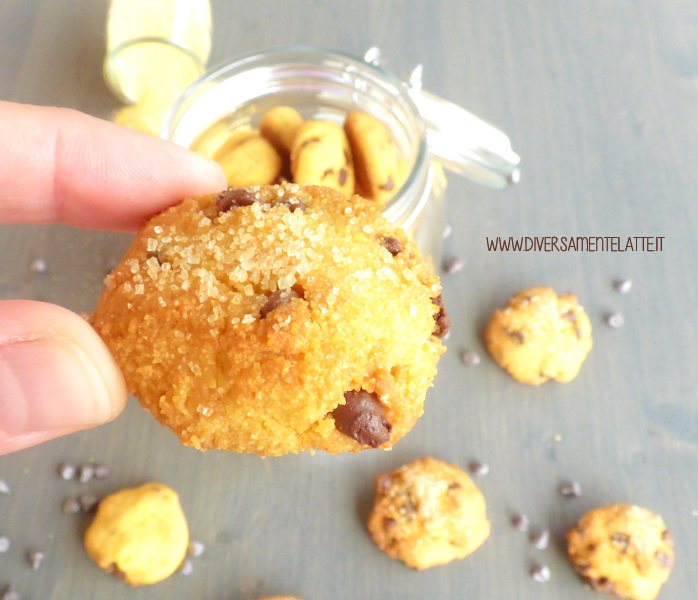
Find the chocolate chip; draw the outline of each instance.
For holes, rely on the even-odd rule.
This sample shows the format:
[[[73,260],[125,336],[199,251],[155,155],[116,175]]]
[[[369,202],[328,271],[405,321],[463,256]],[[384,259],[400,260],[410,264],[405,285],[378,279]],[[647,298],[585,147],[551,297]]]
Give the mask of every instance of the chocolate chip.
[[[435,298],[432,298],[432,302],[439,308],[438,312],[434,314],[434,319],[436,323],[436,327],[433,334],[437,337],[443,339],[450,329],[451,321],[447,314],[441,294]]]
[[[11,490],[8,484],[4,479],[0,478],[0,493],[3,494],[9,494]]]
[[[607,316],[607,322],[610,327],[614,328],[618,328],[624,325],[625,319],[622,313],[618,312],[615,312]]]
[[[394,188],[394,183],[391,175],[389,177],[385,184],[379,186],[381,190],[388,191],[392,191]]]
[[[334,173],[334,169],[333,168],[329,168],[325,170],[322,175],[322,178],[324,178]]]
[[[577,482],[569,482],[571,483],[560,485],[559,492],[562,496],[574,498],[575,497],[580,497],[582,494],[581,485]]]
[[[345,161],[345,164],[348,166],[352,164],[352,156],[348,149],[347,148],[343,148],[343,152]]]
[[[532,533],[529,538],[531,543],[534,548],[542,550],[547,548],[549,544],[549,539],[550,535],[548,530],[541,530]]]
[[[461,360],[465,366],[476,366],[481,362],[481,358],[479,354],[473,351],[463,351],[460,356]]]
[[[64,480],[70,480],[74,478],[76,474],[76,469],[73,465],[62,463],[58,466],[57,471],[60,477]]]
[[[464,261],[457,257],[452,257],[443,262],[443,270],[448,274],[454,274],[460,272],[464,267]]]
[[[517,531],[524,532],[528,531],[530,523],[529,518],[524,514],[515,515],[512,519],[512,525]]]
[[[489,465],[477,461],[469,462],[469,469],[472,474],[476,476],[483,476],[489,473],[490,469]]]
[[[248,206],[261,202],[255,197],[255,193],[246,189],[228,189],[220,194],[216,201],[216,207],[219,214],[227,212],[233,208]]]
[[[597,579],[589,577],[583,577],[584,581],[595,591],[604,591],[612,595],[615,595],[615,590],[614,586],[606,577],[602,577]]]
[[[619,547],[621,553],[626,551],[630,542],[630,537],[627,533],[617,532],[611,536],[612,543]]]
[[[331,414],[335,421],[336,428],[345,435],[355,440],[361,444],[376,448],[390,439],[390,433],[392,426],[386,417],[384,408],[375,394],[362,390],[358,391],[349,391],[344,394],[345,404],[337,406]]]
[[[541,565],[533,568],[530,573],[533,580],[542,583],[548,582],[551,577],[551,572],[549,568],[545,565]]]
[[[103,480],[109,477],[110,473],[110,469],[106,465],[98,464],[94,464],[94,477],[98,480]]]
[[[306,139],[302,142],[300,147],[301,149],[312,143],[316,143],[321,141],[322,140],[318,137],[314,137]]]
[[[197,557],[203,554],[204,550],[205,550],[205,546],[201,541],[192,540],[188,543],[187,550],[187,555],[193,557]]]
[[[561,313],[561,318],[570,322],[575,323],[577,322],[577,316],[574,310],[571,309],[566,312],[562,314]]]
[[[462,485],[458,482],[452,482],[448,484],[448,490],[454,490],[461,489],[462,487]]]
[[[386,236],[382,238],[381,243],[391,254],[391,255],[395,256],[402,250],[402,246],[400,242],[397,238],[390,236]]]
[[[306,211],[307,205],[303,202],[296,198],[285,198],[276,203],[277,205],[281,204],[282,205],[287,205],[292,213],[293,212],[298,209],[302,211]]]
[[[673,566],[673,562],[671,558],[666,554],[660,551],[656,551],[654,556],[656,561],[661,568],[665,569],[669,569]]]
[[[338,181],[340,186],[345,184],[348,176],[348,172],[347,169],[343,168],[339,171],[338,177]]]
[[[86,483],[92,480],[94,476],[94,468],[90,465],[81,465],[78,469],[78,479],[80,483]]]
[[[67,497],[69,498],[65,498],[62,504],[62,512],[65,514],[76,514],[82,511],[81,510],[80,504],[77,499],[72,497]]]
[[[9,584],[3,589],[2,596],[0,596],[0,600],[20,600],[20,595],[12,585],[13,584]]]
[[[279,306],[289,303],[294,298],[300,298],[300,295],[292,289],[286,290],[278,290],[269,296],[267,302],[262,307],[260,311],[260,319],[264,319],[268,313],[272,311]]]
[[[383,530],[388,531],[393,528],[397,526],[397,521],[391,518],[384,518],[383,525]]]
[[[9,550],[10,546],[10,541],[8,537],[6,536],[0,536],[0,553],[5,553]]]
[[[191,574],[193,571],[193,565],[191,561],[187,559],[185,559],[182,563],[179,568],[179,572],[183,575],[187,576]]]
[[[80,495],[77,499],[80,506],[81,511],[85,513],[89,513],[99,504],[99,500],[96,496],[90,495]]]
[[[632,280],[628,279],[618,280],[618,281],[614,282],[614,286],[615,290],[619,293],[624,294],[628,293],[631,289],[632,285]]]
[[[523,345],[525,341],[525,337],[523,333],[519,331],[516,331],[506,330],[506,334],[511,338],[516,341],[519,345]]]
[[[29,564],[32,570],[37,570],[40,568],[43,561],[45,557],[45,553],[38,551],[28,551],[26,556]]]
[[[115,564],[116,563],[111,563],[104,569],[109,573],[115,578],[120,581],[125,581],[126,577],[124,572],[119,569]]]

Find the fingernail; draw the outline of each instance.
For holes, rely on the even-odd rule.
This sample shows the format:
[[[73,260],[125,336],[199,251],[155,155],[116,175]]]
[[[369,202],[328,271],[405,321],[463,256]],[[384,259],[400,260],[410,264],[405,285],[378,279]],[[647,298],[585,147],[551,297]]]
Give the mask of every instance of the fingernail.
[[[82,429],[108,421],[112,418],[112,406],[106,384],[97,367],[85,351],[67,340],[41,339],[32,341],[18,342],[0,347],[0,431],[14,435],[62,429]]]

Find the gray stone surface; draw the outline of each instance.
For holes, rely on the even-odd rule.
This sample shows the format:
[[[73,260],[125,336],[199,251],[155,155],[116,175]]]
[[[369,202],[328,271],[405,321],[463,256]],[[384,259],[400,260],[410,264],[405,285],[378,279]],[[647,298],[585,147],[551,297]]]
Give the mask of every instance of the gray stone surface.
[[[445,242],[445,254],[465,257],[464,270],[444,280],[444,299],[455,324],[423,417],[391,453],[366,452],[353,456],[304,455],[270,459],[185,448],[133,401],[114,423],[0,458],[0,471],[13,493],[0,496],[0,532],[12,540],[12,549],[0,559],[0,588],[11,581],[24,598],[89,599],[187,598],[245,600],[286,593],[310,600],[351,600],[362,598],[521,600],[583,600],[591,598],[564,558],[564,533],[586,509],[612,502],[636,503],[663,515],[676,540],[676,567],[659,598],[692,600],[698,596],[698,363],[696,359],[698,280],[694,275],[697,251],[698,127],[698,5],[684,0],[517,0],[418,2],[357,0],[351,3],[298,1],[223,2],[214,0],[215,29],[212,62],[267,46],[304,43],[358,53],[377,44],[398,73],[424,63],[424,87],[462,105],[505,130],[522,159],[522,179],[516,188],[500,194],[451,176],[448,191],[448,218],[454,232]],[[483,547],[465,560],[417,574],[378,551],[363,525],[372,500],[374,476],[425,454],[465,465],[474,458],[491,465],[491,474],[476,481],[487,498],[493,534]],[[100,78],[106,4],[100,1],[28,0],[0,2],[0,100],[72,107],[105,118],[117,105]],[[132,589],[100,572],[80,546],[87,517],[61,514],[62,499],[88,492],[97,496],[152,479],[178,489],[193,537],[207,544],[188,578],[179,574],[151,588]],[[515,292],[537,284],[577,294],[594,327],[594,348],[574,382],[530,387],[515,382],[489,359],[481,339],[490,312]],[[0,297],[41,299],[77,310],[93,310],[106,269],[129,246],[129,236],[73,230],[64,226],[0,226]],[[488,253],[484,237],[509,236],[666,236],[662,253]],[[82,485],[56,476],[57,463],[101,462],[113,469],[109,479]],[[551,530],[551,547],[536,551],[510,523],[516,513],[527,513],[533,528]],[[580,499],[562,499],[557,487],[570,480],[579,481],[585,493]],[[39,575],[29,570],[24,553],[38,547],[46,556]],[[530,568],[543,563],[551,568],[552,578],[544,587],[530,579]],[[483,356],[478,368],[465,368],[458,355],[467,348]],[[620,310],[627,320],[620,330],[606,326],[605,315]],[[612,282],[632,278],[632,293],[619,296]],[[29,270],[37,257],[46,260],[45,274]]]

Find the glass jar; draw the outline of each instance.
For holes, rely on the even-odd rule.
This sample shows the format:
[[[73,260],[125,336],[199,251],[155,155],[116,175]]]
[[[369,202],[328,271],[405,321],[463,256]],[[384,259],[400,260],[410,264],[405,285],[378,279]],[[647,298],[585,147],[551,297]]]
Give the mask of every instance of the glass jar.
[[[257,127],[262,115],[272,107],[283,105],[294,107],[305,119],[329,120],[342,125],[347,114],[356,109],[372,114],[388,127],[399,153],[412,165],[410,174],[400,191],[382,208],[383,215],[406,232],[417,244],[433,267],[439,264],[444,223],[444,192],[446,180],[440,164],[492,187],[503,187],[518,180],[518,157],[512,151],[505,135],[455,105],[422,91],[418,68],[408,84],[367,59],[377,59],[378,50],[372,48],[364,59],[316,48],[285,48],[269,50],[237,58],[212,70],[192,85],[172,108],[163,125],[161,137],[211,157],[236,130]]]
[[[104,77],[111,90],[124,102],[131,104],[141,101],[147,93],[167,94],[171,87],[173,95],[170,104],[178,97],[185,88],[204,73],[211,46],[211,13],[209,0],[111,0],[107,22],[107,51],[104,64]]]

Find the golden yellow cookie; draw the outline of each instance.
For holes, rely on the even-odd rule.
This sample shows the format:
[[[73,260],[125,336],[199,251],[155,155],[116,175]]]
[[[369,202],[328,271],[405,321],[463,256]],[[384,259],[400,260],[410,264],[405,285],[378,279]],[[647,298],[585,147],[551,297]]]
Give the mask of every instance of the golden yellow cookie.
[[[586,514],[567,535],[569,557],[575,569],[589,584],[594,590],[603,590],[614,596],[636,600],[653,600],[657,595],[662,584],[668,579],[674,560],[672,539],[661,517],[637,506],[622,504],[612,504],[595,509]]]
[[[280,155],[290,156],[292,144],[299,129],[303,123],[303,119],[299,113],[293,108],[286,106],[280,106],[271,109],[264,114],[259,125],[261,135],[271,143]]]
[[[263,137],[255,130],[244,130],[234,133],[222,147],[218,150],[213,158],[220,164],[226,174],[228,185],[232,187],[245,187],[255,185],[264,185],[274,183],[281,173],[283,164],[281,158],[270,142]]]
[[[185,444],[200,448],[215,448],[270,455],[318,449],[333,453],[354,452],[373,447],[389,448],[411,429],[423,411],[424,398],[434,376],[448,322],[441,299],[439,280],[426,265],[416,245],[381,216],[375,204],[356,196],[348,198],[329,188],[284,184],[187,200],[146,222],[118,268],[106,279],[107,287],[91,320],[124,373],[129,391]]]
[[[291,169],[295,183],[327,186],[337,190],[347,196],[353,195],[354,191],[355,180],[353,163],[347,138],[342,128],[335,123],[324,121],[307,121],[298,130],[293,142],[291,153]]]
[[[86,532],[84,542],[87,553],[103,569],[132,585],[153,584],[165,579],[176,571],[185,557],[188,541],[188,528],[176,492],[161,484],[149,483],[137,488],[125,489],[104,498],[100,503],[94,520]]]
[[[390,133],[384,124],[370,114],[360,111],[353,111],[347,117],[345,123],[345,129],[352,151],[356,170],[357,188],[368,198],[376,201],[382,205],[392,198],[397,191],[401,188],[409,172],[406,161],[399,159],[396,147]]]
[[[429,457],[424,457],[391,473],[378,477],[376,482],[377,496],[368,523],[369,532],[376,543],[388,556],[402,560],[409,566],[420,570],[447,563],[455,559],[463,558],[478,548],[489,537],[490,525],[486,515],[486,506],[484,497],[468,475],[457,467]]]
[[[552,378],[560,382],[570,381],[577,375],[583,361],[592,347],[591,326],[588,317],[574,295],[567,293],[558,297],[552,288],[536,287],[519,293],[509,300],[506,308],[496,310],[485,332],[485,340],[488,350],[496,362],[520,382],[537,385]]]

